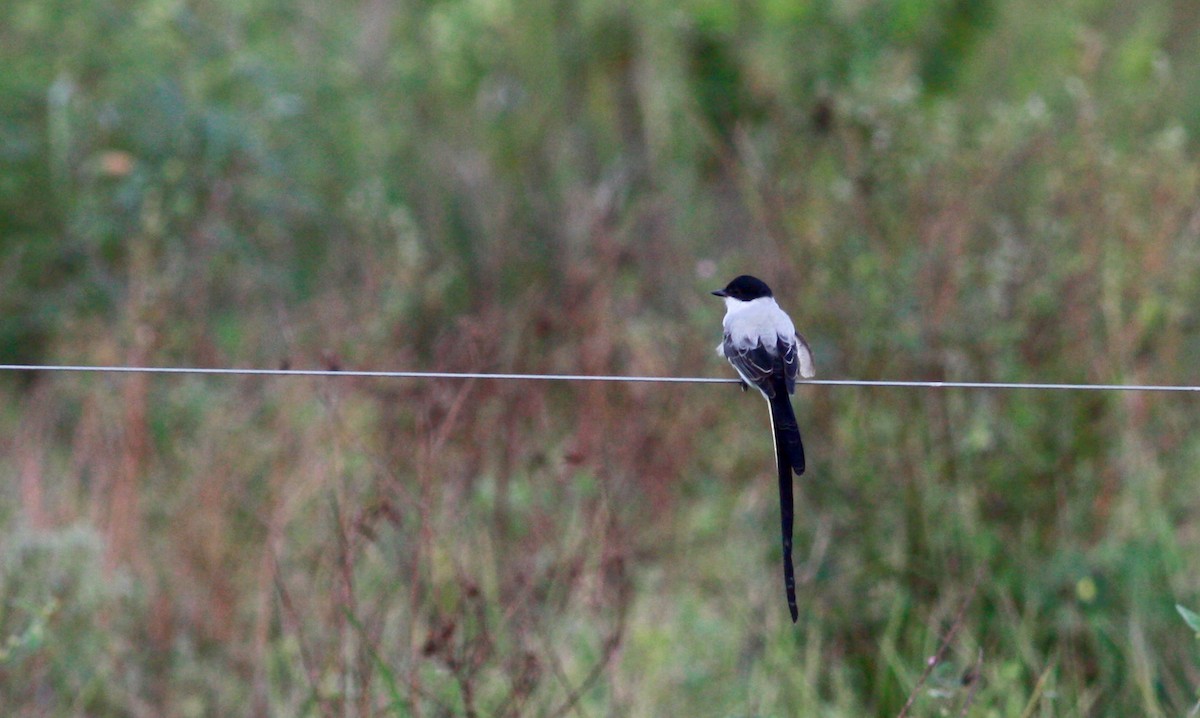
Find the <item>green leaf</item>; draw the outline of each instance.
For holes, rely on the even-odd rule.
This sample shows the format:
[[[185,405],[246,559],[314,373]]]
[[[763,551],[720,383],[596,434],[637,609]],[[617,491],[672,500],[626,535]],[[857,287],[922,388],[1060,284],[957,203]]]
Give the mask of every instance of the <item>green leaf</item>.
[[[1176,604],[1176,609],[1191,629],[1197,633],[1197,637],[1200,638],[1200,614],[1197,613],[1181,605]]]

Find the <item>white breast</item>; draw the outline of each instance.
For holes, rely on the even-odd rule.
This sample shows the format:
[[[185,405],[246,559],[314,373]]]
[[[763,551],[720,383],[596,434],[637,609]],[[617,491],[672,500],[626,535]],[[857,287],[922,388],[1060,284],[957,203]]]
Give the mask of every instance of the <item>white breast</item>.
[[[792,343],[796,334],[794,326],[787,314],[780,309],[772,297],[764,297],[745,302],[728,297],[725,299],[727,311],[723,322],[725,331],[730,337],[733,344],[738,347],[753,347],[761,341],[765,348],[773,350],[778,339],[782,338],[788,343]]]

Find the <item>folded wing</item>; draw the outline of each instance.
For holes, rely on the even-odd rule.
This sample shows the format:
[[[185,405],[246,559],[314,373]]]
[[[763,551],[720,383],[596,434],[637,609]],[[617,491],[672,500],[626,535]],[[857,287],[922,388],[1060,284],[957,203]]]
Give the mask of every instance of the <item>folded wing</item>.
[[[815,375],[814,364],[811,350],[803,336],[798,334],[790,342],[780,335],[770,347],[761,340],[752,346],[746,345],[738,346],[733,342],[727,333],[722,347],[724,355],[744,379],[758,388],[769,398],[775,395],[775,386],[771,376],[783,377],[788,395],[794,393],[796,378],[810,378]]]

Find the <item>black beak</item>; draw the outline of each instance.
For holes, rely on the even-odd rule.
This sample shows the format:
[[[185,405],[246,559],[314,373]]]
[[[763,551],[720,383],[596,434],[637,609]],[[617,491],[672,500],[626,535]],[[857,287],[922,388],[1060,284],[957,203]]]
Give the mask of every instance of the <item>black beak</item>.
[[[713,295],[720,297],[725,297],[728,295],[724,289],[721,289],[710,292]]]

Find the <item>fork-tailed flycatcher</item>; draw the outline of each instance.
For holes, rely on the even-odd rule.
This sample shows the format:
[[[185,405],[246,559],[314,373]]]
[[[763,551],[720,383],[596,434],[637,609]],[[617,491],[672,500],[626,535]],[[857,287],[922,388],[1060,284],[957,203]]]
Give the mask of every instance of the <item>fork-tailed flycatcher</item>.
[[[725,288],[711,293],[724,299],[727,311],[723,321],[724,340],[717,348],[718,354],[728,359],[742,380],[742,390],[753,384],[767,400],[772,424],[780,494],[785,588],[789,610],[793,623],[798,620],[792,552],[793,522],[793,497],[792,474],[801,475],[805,469],[805,456],[799,428],[789,397],[794,392],[796,377],[811,378],[815,373],[811,351],[804,337],[796,332],[793,322],[777,304],[768,285],[753,276],[743,275],[732,280]]]

